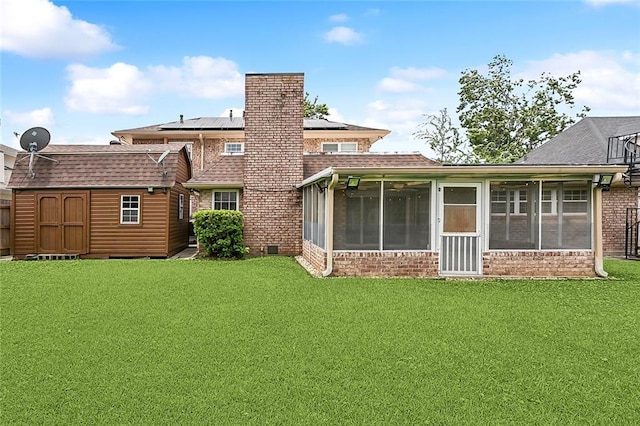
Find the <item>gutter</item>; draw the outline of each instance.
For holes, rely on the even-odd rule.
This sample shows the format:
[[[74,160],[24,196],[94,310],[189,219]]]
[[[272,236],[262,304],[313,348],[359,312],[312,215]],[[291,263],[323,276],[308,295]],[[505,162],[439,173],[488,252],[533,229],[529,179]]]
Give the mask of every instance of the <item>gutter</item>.
[[[325,243],[326,251],[326,269],[322,272],[322,276],[325,277],[329,276],[332,272],[333,268],[333,225],[334,213],[333,215],[334,207],[334,190],[337,185],[339,178],[339,174],[333,174],[330,182],[327,188],[327,198],[325,220],[325,225],[326,239]]]
[[[608,277],[608,273],[603,269],[603,252],[602,229],[602,190],[595,187],[593,195],[593,207],[595,215],[594,222],[594,270],[597,275],[603,278]]]

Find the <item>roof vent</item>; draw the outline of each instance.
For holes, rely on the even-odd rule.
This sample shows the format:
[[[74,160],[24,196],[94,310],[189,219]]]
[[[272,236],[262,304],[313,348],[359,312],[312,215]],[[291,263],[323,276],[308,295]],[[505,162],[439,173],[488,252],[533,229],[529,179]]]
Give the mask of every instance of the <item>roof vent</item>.
[[[182,123],[184,123],[183,114],[180,114],[179,122]]]
[[[230,120],[234,119],[233,118],[233,110],[231,109],[230,108],[229,115]]]
[[[122,145],[122,142],[119,140],[112,140],[108,143],[111,145]]]

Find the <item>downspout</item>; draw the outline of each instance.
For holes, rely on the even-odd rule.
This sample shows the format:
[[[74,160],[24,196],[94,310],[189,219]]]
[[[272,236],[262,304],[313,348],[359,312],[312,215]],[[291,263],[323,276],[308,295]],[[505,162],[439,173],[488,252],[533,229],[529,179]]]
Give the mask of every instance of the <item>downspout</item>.
[[[603,252],[602,229],[602,190],[599,188],[595,188],[593,195],[593,208],[595,217],[594,220],[594,266],[595,273],[599,276],[604,278],[608,277],[608,273],[603,268]]]
[[[327,196],[325,220],[325,232],[326,262],[326,269],[322,272],[322,276],[325,277],[329,276],[332,272],[333,268],[333,228],[334,206],[334,191],[339,179],[339,175],[334,173],[327,187]]]
[[[199,136],[201,150],[200,157],[200,170],[203,170],[204,168],[204,155],[205,151],[204,146],[204,139],[202,133],[200,133]]]

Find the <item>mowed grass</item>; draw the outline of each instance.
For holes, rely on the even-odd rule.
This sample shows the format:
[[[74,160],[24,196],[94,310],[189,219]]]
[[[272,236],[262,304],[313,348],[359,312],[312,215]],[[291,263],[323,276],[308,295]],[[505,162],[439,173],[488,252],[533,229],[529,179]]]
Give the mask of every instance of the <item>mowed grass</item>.
[[[615,278],[604,280],[510,280],[314,279],[290,258],[273,257],[233,261],[193,261],[147,260],[0,262],[0,370],[1,424],[422,424],[580,424],[640,424],[640,263],[610,259],[605,266]]]

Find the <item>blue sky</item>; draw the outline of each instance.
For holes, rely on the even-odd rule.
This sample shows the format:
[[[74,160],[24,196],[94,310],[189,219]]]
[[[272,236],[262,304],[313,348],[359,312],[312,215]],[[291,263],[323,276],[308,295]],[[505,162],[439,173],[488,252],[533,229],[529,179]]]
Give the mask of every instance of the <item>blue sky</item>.
[[[583,82],[575,92],[576,104],[591,106],[590,116],[640,115],[640,0],[510,1],[258,1],[92,1],[2,0],[0,7],[0,84],[1,144],[19,147],[18,135],[34,125],[49,128],[53,143],[109,143],[111,131],[173,121],[183,114],[186,118],[227,115],[229,108],[243,109],[245,72],[304,72],[306,91],[329,105],[333,120],[391,130],[391,134],[373,146],[376,151],[420,151],[428,155],[425,145],[411,137],[425,116],[446,107],[453,117],[458,103],[458,78],[465,69],[484,70],[495,55],[502,54],[513,60],[513,77],[538,78],[543,71],[559,77],[581,70]]]

